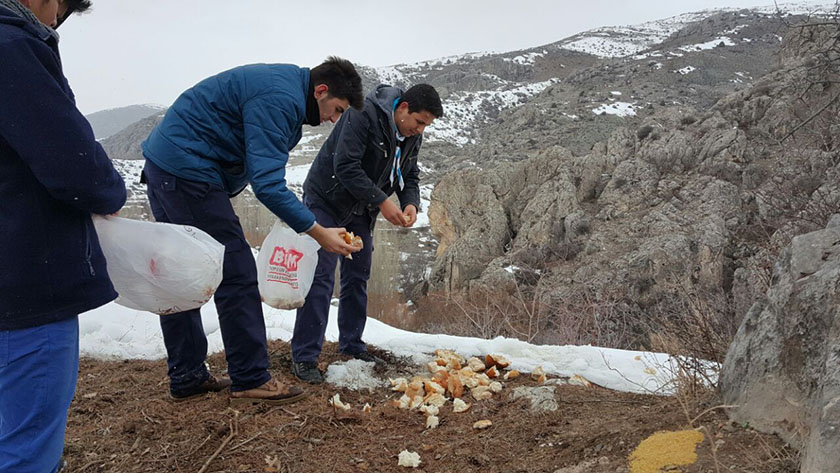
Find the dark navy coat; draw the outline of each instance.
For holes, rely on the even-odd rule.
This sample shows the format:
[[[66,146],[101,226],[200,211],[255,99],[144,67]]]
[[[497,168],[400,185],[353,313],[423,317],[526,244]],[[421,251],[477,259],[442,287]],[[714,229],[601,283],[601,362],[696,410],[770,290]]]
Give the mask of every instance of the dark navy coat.
[[[116,213],[126,201],[125,184],[100,145],[96,142],[90,125],[76,107],[74,97],[63,74],[56,41],[42,25],[29,22],[0,6],[0,330],[27,328],[68,318],[110,302],[117,296],[107,274],[105,261],[90,215]]]
[[[420,211],[418,152],[422,142],[422,135],[406,137],[402,145],[402,156],[400,166],[404,180],[404,189],[390,183],[390,175],[394,162],[397,143],[393,113],[394,101],[404,93],[401,89],[385,85],[380,85],[366,97],[363,109],[359,111],[352,109],[345,111],[316,157],[303,184],[306,198],[332,215],[339,225],[345,225],[354,214],[362,215],[365,211],[370,215],[372,228],[379,212],[378,205],[396,191],[402,209],[411,203]]]

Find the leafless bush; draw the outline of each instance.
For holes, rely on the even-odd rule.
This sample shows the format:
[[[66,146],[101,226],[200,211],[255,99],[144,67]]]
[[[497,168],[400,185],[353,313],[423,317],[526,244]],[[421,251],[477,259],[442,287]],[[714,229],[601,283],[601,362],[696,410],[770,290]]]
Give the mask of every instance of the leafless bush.
[[[666,292],[655,305],[649,308],[651,317],[652,348],[661,350],[676,355],[683,355],[688,357],[722,363],[731,342],[739,326],[743,315],[734,313],[731,296],[720,290],[704,289],[675,284],[665,286]]]
[[[596,298],[586,291],[578,292],[566,297],[551,296],[533,288],[518,285],[512,293],[487,289],[472,290],[471,295],[459,295],[448,298],[441,295],[429,295],[420,301],[415,317],[419,330],[485,338],[500,336],[511,337],[535,343],[584,345],[589,344],[605,347],[622,348],[640,348],[643,336],[638,328],[640,324],[632,322],[640,319],[634,305],[625,302],[619,298]]]

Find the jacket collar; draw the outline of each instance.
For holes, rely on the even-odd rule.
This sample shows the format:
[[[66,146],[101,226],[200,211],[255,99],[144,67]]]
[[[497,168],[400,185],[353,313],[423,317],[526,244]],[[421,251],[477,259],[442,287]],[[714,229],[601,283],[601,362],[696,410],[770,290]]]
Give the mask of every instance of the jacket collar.
[[[316,126],[320,125],[320,112],[317,101],[314,97],[314,85],[310,79],[307,91],[306,100],[306,123],[312,126]]]
[[[58,33],[53,29],[41,23],[29,9],[24,6],[17,0],[0,0],[0,23],[17,25],[22,27],[42,40],[46,41],[52,38],[57,42],[60,39]]]

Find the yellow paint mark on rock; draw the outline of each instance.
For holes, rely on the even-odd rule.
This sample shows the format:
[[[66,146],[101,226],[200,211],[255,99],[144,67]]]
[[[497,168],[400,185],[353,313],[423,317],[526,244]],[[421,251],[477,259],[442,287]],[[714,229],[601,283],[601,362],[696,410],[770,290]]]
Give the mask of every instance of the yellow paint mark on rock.
[[[630,473],[666,473],[672,471],[679,467],[691,465],[697,461],[696,446],[704,440],[704,433],[694,430],[686,430],[673,432],[664,431],[655,433],[641,442],[637,448],[632,452],[629,458],[630,464]]]

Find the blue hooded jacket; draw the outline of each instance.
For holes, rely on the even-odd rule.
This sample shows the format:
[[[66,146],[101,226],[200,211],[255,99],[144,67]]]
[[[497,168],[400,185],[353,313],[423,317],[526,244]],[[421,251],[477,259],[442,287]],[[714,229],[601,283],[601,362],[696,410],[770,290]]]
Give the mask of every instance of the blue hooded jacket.
[[[0,6],[0,330],[28,328],[66,319],[109,302],[117,297],[106,270],[106,265],[90,215],[116,213],[126,201],[126,192],[124,182],[95,138],[88,122],[76,107],[74,97],[63,74],[56,38],[40,23],[31,22]]]
[[[286,186],[285,171],[289,153],[302,137],[302,126],[307,120],[307,97],[312,94],[309,82],[309,69],[286,64],[257,64],[237,67],[206,79],[181,94],[142,146],[144,156],[162,169],[180,178],[218,185],[231,195],[238,194],[249,182],[258,199],[270,210],[297,232],[307,232],[315,223],[315,217]]]

